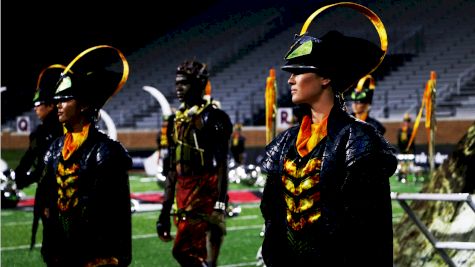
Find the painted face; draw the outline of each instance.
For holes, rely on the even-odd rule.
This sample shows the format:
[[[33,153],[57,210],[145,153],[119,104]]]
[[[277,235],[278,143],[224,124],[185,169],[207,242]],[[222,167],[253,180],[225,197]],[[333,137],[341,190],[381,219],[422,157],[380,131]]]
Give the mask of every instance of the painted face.
[[[288,78],[288,83],[291,87],[292,102],[295,104],[311,104],[317,101],[321,95],[323,91],[323,84],[327,84],[329,80],[324,78],[320,76],[315,73],[292,73],[289,79]]]
[[[65,123],[65,124],[73,126],[78,123],[82,122],[82,117],[81,108],[78,102],[74,99],[69,99],[71,100],[67,100],[59,102],[58,102],[57,106],[58,110],[58,118],[61,123]]]
[[[54,107],[54,104],[41,104],[39,105],[34,107],[35,112],[39,120],[40,119],[42,121],[46,118],[49,113],[53,111]]]

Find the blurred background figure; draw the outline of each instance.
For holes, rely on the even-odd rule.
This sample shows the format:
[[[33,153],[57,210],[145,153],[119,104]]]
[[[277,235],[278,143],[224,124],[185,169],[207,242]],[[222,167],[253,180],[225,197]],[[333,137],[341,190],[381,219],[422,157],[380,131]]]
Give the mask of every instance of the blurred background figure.
[[[53,99],[56,84],[60,77],[61,72],[66,68],[61,65],[52,65],[42,70],[38,76],[37,87],[33,99],[33,105],[36,114],[41,123],[38,127],[29,134],[29,146],[15,170],[15,178],[18,189],[22,189],[38,181],[44,165],[43,160],[46,151],[54,140],[63,134],[63,129],[62,124],[58,121],[57,109]]]
[[[242,126],[239,122],[234,125],[234,130],[231,137],[231,142],[230,149],[232,156],[233,159],[236,165],[239,165],[244,164],[245,148],[245,138],[242,134]]]
[[[411,116],[407,113],[405,113],[403,119],[401,127],[397,130],[397,144],[399,152],[398,159],[399,159],[398,174],[398,180],[403,183],[407,182],[411,173],[414,168],[415,154],[415,139],[409,144],[410,139],[412,135],[413,131]],[[418,176],[414,177],[414,182],[417,182]]]
[[[54,140],[63,135],[63,128],[62,124],[58,119],[57,108],[53,98],[55,93],[56,85],[62,72],[67,67],[57,64],[51,65],[43,69],[38,76],[36,91],[33,98],[33,104],[36,115],[41,122],[34,131],[32,131],[29,137],[29,147],[21,159],[19,164],[14,171],[16,185],[18,189],[22,189],[34,183],[38,183],[44,168],[44,158],[46,152]],[[31,247],[35,242],[37,229],[40,216],[39,209],[35,204],[33,214],[32,232],[31,241]],[[37,187],[35,195],[35,202],[38,202],[39,191]]]
[[[397,143],[399,151],[399,153],[404,154],[415,154],[415,143],[413,139],[413,141],[409,147],[408,148],[409,141],[412,135],[413,130],[411,122],[411,116],[407,113],[404,114],[404,115],[402,124],[397,133]]]
[[[360,79],[358,83],[356,88],[351,92],[350,98],[352,102],[352,115],[359,119],[368,123],[375,127],[381,135],[384,135],[386,131],[385,127],[376,119],[369,115],[371,107],[374,92],[375,88],[375,83],[374,79],[371,75],[367,75]]]

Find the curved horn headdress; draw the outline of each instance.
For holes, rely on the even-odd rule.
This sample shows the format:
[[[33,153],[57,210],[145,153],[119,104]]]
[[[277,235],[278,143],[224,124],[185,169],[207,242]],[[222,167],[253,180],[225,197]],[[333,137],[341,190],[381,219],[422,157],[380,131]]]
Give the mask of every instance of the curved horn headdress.
[[[118,49],[109,45],[99,45],[87,49],[82,52],[73,59],[68,65],[63,72],[62,75],[63,76],[67,73],[76,62],[85,55],[92,51],[103,48],[106,48],[115,50],[118,54],[121,60],[123,67],[122,76],[116,88],[110,96],[109,99],[120,91],[127,80],[129,73],[129,66],[127,61],[125,57],[122,52]]]
[[[331,4],[320,8],[308,17],[301,29],[300,36],[306,33],[308,28],[317,15],[330,8],[335,7],[346,7],[351,8],[361,13],[367,17],[372,23],[378,33],[380,41],[380,46],[383,53],[378,64],[367,74],[369,74],[376,70],[382,62],[387,52],[388,43],[387,34],[385,27],[381,20],[373,11],[366,7],[352,2],[341,2],[337,3]]]

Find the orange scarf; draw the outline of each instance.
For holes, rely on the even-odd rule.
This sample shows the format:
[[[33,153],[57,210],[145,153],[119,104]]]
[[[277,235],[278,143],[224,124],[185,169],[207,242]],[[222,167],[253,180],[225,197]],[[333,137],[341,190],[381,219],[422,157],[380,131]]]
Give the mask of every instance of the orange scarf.
[[[326,117],[319,123],[312,124],[312,120],[311,120],[310,116],[304,116],[300,128],[297,138],[296,145],[298,153],[302,157],[306,156],[326,135],[327,137],[327,126],[328,116]]]
[[[360,119],[358,120],[366,121],[366,120],[368,116],[368,112],[364,112],[361,114],[355,114],[356,116],[356,118]]]
[[[233,146],[237,146],[239,142],[239,137],[241,136],[237,133],[234,133],[232,137],[232,142]]]
[[[62,151],[62,155],[64,160],[68,160],[73,153],[81,146],[83,142],[87,139],[90,125],[90,123],[84,125],[82,131],[78,133],[66,132],[65,134],[65,138],[64,145]]]

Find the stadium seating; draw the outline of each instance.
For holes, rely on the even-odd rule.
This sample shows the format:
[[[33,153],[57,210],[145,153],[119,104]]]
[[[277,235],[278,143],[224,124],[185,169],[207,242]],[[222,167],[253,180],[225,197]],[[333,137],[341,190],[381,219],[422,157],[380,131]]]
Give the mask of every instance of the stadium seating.
[[[309,4],[298,7],[257,7],[216,16],[213,10],[194,18],[144,47],[127,56],[131,69],[129,79],[123,89],[103,107],[112,117],[118,128],[157,129],[161,122],[161,110],[158,104],[142,87],[146,85],[156,87],[167,97],[172,107],[177,107],[178,103],[174,94],[174,69],[184,59],[194,58],[209,63],[213,97],[230,116],[233,122],[253,124],[255,115],[263,112],[265,84],[270,68],[275,68],[279,97],[285,97],[289,90],[287,83],[288,74],[280,70],[284,55],[292,41],[292,35],[299,33],[304,19],[311,13]],[[406,61],[393,65],[388,73],[378,78],[372,109],[372,115],[382,120],[400,120],[405,112],[417,113],[423,92],[431,71],[437,71],[437,115],[448,117],[475,117],[475,26],[475,2],[463,0],[445,1],[420,0],[416,1],[368,1],[368,5],[383,19],[389,35],[389,49],[387,58],[398,55],[408,55]],[[376,34],[370,26],[354,29],[353,25],[359,25],[366,19],[344,9],[341,13],[331,13],[318,20],[318,28],[323,29],[335,26],[346,34],[371,38],[377,43]],[[26,112],[36,125],[36,117],[33,112]],[[296,14],[303,21],[295,21]],[[341,22],[342,15],[346,21]]]

